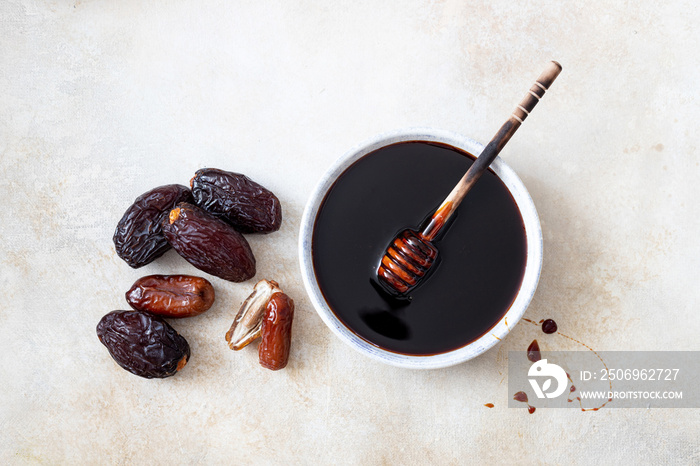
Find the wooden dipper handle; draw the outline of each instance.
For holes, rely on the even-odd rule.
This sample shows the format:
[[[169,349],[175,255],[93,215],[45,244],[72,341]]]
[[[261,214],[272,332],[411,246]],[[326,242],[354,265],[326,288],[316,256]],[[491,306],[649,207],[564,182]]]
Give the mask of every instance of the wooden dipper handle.
[[[558,75],[559,75],[562,69],[561,65],[555,61],[551,61],[529,90],[527,94],[513,112],[512,116],[518,123],[522,124],[529,114],[544,95]]]
[[[462,201],[467,193],[495,159],[501,150],[524,121],[563,69],[557,61],[551,61],[532,86],[525,97],[474,162],[459,182],[432,216],[428,224],[421,233],[421,237],[427,241],[432,241]]]

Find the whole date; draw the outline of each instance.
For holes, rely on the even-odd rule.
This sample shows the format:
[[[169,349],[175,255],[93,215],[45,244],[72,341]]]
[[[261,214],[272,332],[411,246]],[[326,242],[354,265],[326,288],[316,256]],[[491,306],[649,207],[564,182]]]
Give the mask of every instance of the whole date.
[[[185,338],[180,335],[166,322],[158,316],[143,311],[113,311],[104,316],[97,325],[97,335],[100,341],[108,350],[113,359],[124,369],[136,375],[146,378],[164,378],[174,375],[186,365],[190,357],[190,348]]]
[[[139,196],[123,215],[116,228],[113,239],[117,255],[133,268],[138,268],[148,264],[165,253],[170,247],[162,231],[162,220],[178,202],[192,202],[192,192],[186,187],[175,183],[155,188]]]
[[[177,318],[191,317],[201,314],[211,308],[215,299],[215,293],[212,284],[207,280],[200,277],[184,275],[150,275],[138,279],[126,294],[126,300],[132,308],[142,311],[146,311],[166,317]]]
[[[163,221],[163,229],[166,238],[173,248],[185,259],[200,270],[229,281],[241,282],[252,278],[256,272],[256,263],[251,249],[245,238],[229,224],[198,207],[187,203],[179,203]]]
[[[279,229],[282,221],[282,213],[279,199],[270,191],[244,175],[213,168],[205,168],[197,171],[191,182],[192,191],[195,202],[198,206],[219,217],[224,219],[238,230],[244,233],[270,233]]]

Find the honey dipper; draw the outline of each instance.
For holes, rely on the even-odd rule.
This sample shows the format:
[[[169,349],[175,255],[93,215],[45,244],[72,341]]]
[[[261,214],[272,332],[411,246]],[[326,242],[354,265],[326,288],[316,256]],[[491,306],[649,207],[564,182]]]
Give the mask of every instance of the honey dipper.
[[[546,92],[561,71],[561,65],[555,61],[551,61],[532,86],[524,98],[446,198],[430,218],[425,228],[420,232],[408,229],[404,230],[395,237],[384,252],[377,270],[378,283],[390,294],[401,298],[415,288],[434,264],[438,251],[432,242],[453,214],[468,192],[487,169]]]

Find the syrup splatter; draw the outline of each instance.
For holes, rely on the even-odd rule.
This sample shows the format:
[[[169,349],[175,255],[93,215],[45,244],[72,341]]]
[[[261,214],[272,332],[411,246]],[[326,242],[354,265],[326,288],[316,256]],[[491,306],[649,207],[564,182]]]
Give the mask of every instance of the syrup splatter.
[[[533,414],[535,412],[536,408],[533,406],[529,405],[528,400],[527,394],[522,391],[520,391],[515,394],[513,398],[514,400],[519,402],[528,403],[528,410],[529,414]]]
[[[534,363],[542,359],[540,349],[537,341],[536,339],[532,341],[527,350],[527,359]]]
[[[545,329],[545,323],[551,321],[555,328],[551,333],[555,333],[576,343],[577,343],[591,351],[600,361],[606,369],[606,371],[609,370],[607,365],[597,352],[592,348],[586,344],[568,335],[564,334],[556,329],[556,323],[552,319],[542,320],[536,322],[527,318],[521,318],[525,321],[536,326],[542,325],[543,332],[548,333]],[[613,400],[610,398],[598,407],[592,408],[583,408],[580,396],[576,398],[582,411],[597,411],[605,406]],[[568,378],[572,385],[570,392],[570,396],[576,389],[571,378],[567,372]],[[609,378],[609,389],[612,393],[612,382]],[[547,330],[551,330],[551,324],[547,324]],[[567,401],[573,402],[572,398]],[[528,358],[529,356],[529,348],[528,350]]]
[[[542,322],[542,331],[546,334],[552,334],[556,332],[558,328],[556,322],[552,319],[547,319]]]

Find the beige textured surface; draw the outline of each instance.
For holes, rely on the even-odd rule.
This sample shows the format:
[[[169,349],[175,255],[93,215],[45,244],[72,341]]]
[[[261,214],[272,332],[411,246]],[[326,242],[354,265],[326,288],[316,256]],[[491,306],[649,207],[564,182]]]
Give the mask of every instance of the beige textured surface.
[[[698,410],[541,410],[507,409],[506,350],[522,350],[536,336],[545,349],[579,349],[556,337],[544,338],[534,326],[519,324],[504,342],[476,360],[444,371],[414,372],[382,366],[351,351],[331,335],[310,306],[301,283],[296,254],[298,223],[308,194],[329,163],[352,146],[383,131],[422,124],[457,131],[486,142],[549,59],[559,59],[565,71],[502,155],[530,189],[543,224],[545,261],[540,285],[527,318],[555,317],[562,330],[601,350],[699,350],[700,170],[698,119],[700,16],[696,2],[422,1],[391,2],[263,1],[105,1],[3,0],[0,4],[0,288],[0,310],[0,463],[232,463],[449,464],[480,462],[596,463],[699,462]],[[123,294],[137,277],[150,273],[195,272],[174,253],[136,272],[116,257],[110,240],[117,220],[135,196],[159,184],[186,183],[198,167],[214,166],[243,172],[279,194],[286,216],[280,233],[250,239],[259,263],[259,278],[275,278],[297,301],[292,358],[287,370],[275,374],[259,368],[255,350],[232,353],[222,338],[253,282],[235,285],[214,279],[219,301],[208,314],[175,324],[192,346],[193,358],[181,375],[165,380],[142,380],[116,367],[95,336],[95,324],[105,312],[126,307]]]

